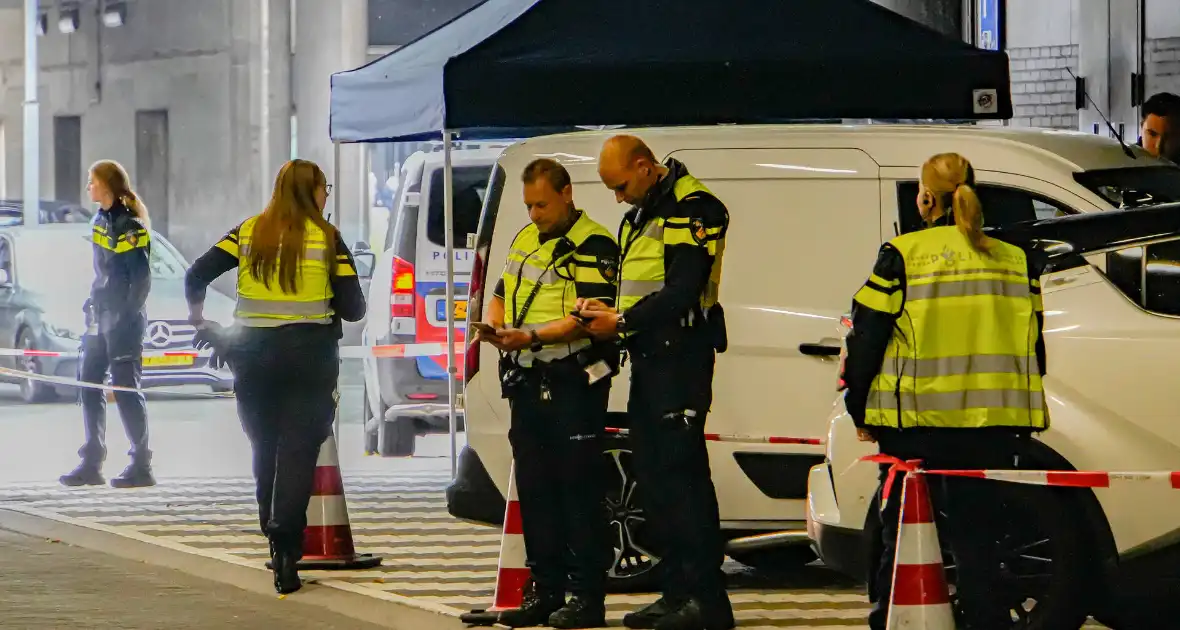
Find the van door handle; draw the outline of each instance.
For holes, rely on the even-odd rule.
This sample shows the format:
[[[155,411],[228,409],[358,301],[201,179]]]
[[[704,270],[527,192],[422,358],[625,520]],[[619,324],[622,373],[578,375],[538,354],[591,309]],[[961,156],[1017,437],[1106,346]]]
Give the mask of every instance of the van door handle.
[[[803,355],[825,357],[838,356],[841,351],[841,347],[818,343],[803,343],[799,345],[799,350]]]

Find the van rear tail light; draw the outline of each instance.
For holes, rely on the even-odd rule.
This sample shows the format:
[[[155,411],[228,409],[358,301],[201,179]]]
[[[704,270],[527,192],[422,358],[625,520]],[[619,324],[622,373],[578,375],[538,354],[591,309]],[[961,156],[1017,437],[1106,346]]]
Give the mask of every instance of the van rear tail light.
[[[391,317],[413,318],[415,314],[415,273],[413,264],[399,257],[394,256],[392,262],[392,273],[390,309]]]
[[[486,272],[485,249],[482,254],[480,250],[475,251],[469,288],[469,298],[467,316],[467,322],[482,321],[482,296],[484,296]],[[478,371],[480,355],[480,343],[469,343],[465,349],[463,383],[469,382]]]
[[[846,357],[847,357],[847,349],[846,342],[841,341],[841,350],[839,358],[839,367],[837,385],[837,391],[842,391],[846,389],[847,385],[844,378]],[[853,329],[853,323],[850,315],[843,315],[840,319],[840,325],[849,332]]]

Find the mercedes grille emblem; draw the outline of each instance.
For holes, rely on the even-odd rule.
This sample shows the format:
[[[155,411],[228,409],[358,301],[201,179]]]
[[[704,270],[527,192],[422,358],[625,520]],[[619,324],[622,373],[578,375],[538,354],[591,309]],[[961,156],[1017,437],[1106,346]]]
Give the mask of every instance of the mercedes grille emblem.
[[[149,323],[146,336],[149,343],[156,348],[162,348],[167,346],[171,343],[173,331],[168,323],[160,321]]]

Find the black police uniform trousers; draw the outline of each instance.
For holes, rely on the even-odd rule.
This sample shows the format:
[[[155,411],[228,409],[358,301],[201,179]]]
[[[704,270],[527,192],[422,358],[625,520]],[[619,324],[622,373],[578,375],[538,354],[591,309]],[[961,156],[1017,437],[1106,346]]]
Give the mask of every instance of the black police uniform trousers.
[[[271,328],[243,328],[227,354],[234,375],[238,412],[244,430],[252,446],[260,527],[276,547],[297,555],[301,555],[307,508],[313,488],[315,470],[320,447],[332,432],[337,401],[336,390],[339,371],[338,330],[335,326],[312,324],[292,324]]]
[[[111,385],[138,389],[141,383],[142,367],[142,347],[146,324],[146,314],[140,313],[122,314],[117,318],[101,317],[99,333],[83,335],[82,354],[78,372],[80,382],[103,384],[109,371]],[[105,391],[87,388],[80,391],[85,429],[85,442],[79,452],[84,464],[99,470],[106,457],[106,398]],[[148,432],[145,396],[139,392],[116,391],[114,396],[130,446],[129,454],[134,465],[145,467],[150,464],[151,452],[148,447]]]
[[[590,386],[588,374],[572,358],[545,366],[525,369],[525,378],[509,396],[512,417],[509,437],[515,464],[515,473],[527,559],[538,596],[562,598],[567,591],[592,599],[605,597],[606,574],[612,558],[605,509],[603,443],[610,379],[603,379]]]
[[[1012,625],[1006,603],[997,599],[1000,562],[997,539],[1003,532],[1003,482],[980,479],[927,476],[939,535],[949,547],[957,569],[956,593],[963,624],[974,630],[1001,630]],[[878,441],[881,453],[905,460],[921,459],[926,469],[1014,469],[1029,434],[1001,428],[955,429],[878,430]],[[897,473],[887,502],[881,507],[881,495],[890,467],[882,465],[879,490],[870,505],[870,519],[875,514],[881,519],[867,528],[870,558],[869,597],[873,607],[868,620],[872,630],[885,630],[887,621],[904,475]]]
[[[708,614],[728,612],[729,606],[721,566],[724,560],[724,543],[720,530],[718,505],[710,469],[704,434],[705,420],[712,401],[712,385],[715,357],[711,342],[703,331],[689,330],[682,344],[648,354],[631,349],[632,368],[628,407],[631,442],[640,498],[653,539],[664,543],[655,550],[662,553],[663,596],[674,603],[695,597]]]

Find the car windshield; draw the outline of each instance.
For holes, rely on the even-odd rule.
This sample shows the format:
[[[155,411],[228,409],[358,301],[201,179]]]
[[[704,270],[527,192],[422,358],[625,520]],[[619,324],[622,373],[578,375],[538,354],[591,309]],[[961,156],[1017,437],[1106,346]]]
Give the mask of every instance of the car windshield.
[[[1180,166],[1156,166],[1093,170],[1073,174],[1075,180],[1093,192],[1101,196],[1117,208],[1132,208],[1165,203],[1180,202]]]
[[[84,283],[87,287],[93,280],[93,247],[89,233],[69,232],[64,231],[59,233],[23,234],[17,240],[18,271],[21,283],[36,288],[51,290],[70,283]],[[153,279],[166,280],[183,279],[187,266],[185,261],[170,243],[157,234],[152,234],[150,265]],[[58,270],[62,273],[21,273],[22,270]]]

